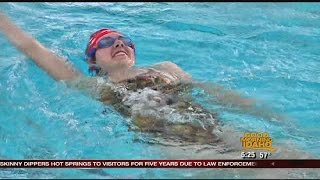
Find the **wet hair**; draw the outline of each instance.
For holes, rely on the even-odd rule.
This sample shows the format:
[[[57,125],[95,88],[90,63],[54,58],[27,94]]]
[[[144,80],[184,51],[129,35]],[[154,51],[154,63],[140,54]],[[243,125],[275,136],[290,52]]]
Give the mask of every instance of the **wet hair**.
[[[101,69],[96,63],[96,57],[95,59],[96,49],[97,45],[100,39],[104,36],[112,32],[118,32],[107,28],[103,28],[99,30],[90,35],[90,37],[85,51],[86,57],[86,61],[88,62],[89,66],[89,67],[88,71],[91,76],[95,76],[98,75]]]

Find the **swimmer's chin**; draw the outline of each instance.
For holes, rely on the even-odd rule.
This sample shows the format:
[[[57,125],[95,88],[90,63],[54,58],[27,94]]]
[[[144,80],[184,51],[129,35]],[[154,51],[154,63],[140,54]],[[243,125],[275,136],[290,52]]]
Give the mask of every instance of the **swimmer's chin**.
[[[117,56],[114,58],[112,60],[113,63],[118,63],[125,64],[129,66],[132,66],[134,63],[135,62],[126,55],[120,55],[122,56]]]

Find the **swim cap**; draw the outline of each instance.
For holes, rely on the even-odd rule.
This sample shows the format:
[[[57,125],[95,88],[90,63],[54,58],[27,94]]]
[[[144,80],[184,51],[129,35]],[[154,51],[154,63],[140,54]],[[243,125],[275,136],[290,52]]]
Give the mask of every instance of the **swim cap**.
[[[86,54],[89,58],[93,58],[95,55],[95,51],[98,43],[101,38],[106,35],[112,32],[117,32],[115,31],[110,29],[104,28],[102,29],[101,29],[95,32],[91,35],[85,52]]]

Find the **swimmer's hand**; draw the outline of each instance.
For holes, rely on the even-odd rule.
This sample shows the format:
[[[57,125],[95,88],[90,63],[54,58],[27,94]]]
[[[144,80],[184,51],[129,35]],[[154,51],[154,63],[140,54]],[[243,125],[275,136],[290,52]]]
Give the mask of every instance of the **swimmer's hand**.
[[[58,56],[51,51],[46,48],[30,35],[25,32],[17,26],[7,17],[0,11],[0,32],[2,32],[14,46],[20,50],[26,55],[32,59],[37,65],[43,69],[56,80],[62,80],[73,79],[81,75],[75,70],[66,60]]]

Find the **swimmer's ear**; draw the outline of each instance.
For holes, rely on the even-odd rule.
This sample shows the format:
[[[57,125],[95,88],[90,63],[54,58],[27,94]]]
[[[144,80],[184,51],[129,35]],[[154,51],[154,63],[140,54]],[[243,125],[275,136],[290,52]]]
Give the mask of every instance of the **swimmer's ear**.
[[[89,65],[89,67],[88,71],[91,76],[97,76],[101,71],[101,67],[96,64],[96,58],[94,57],[92,58],[91,58],[87,61]]]
[[[12,44],[26,55],[32,59],[36,64],[44,70],[56,80],[60,80],[73,79],[81,75],[79,71],[76,71],[69,61],[69,63],[63,58],[58,56],[44,46],[30,35],[25,32],[7,18],[4,14],[0,13],[0,30],[8,39]]]

